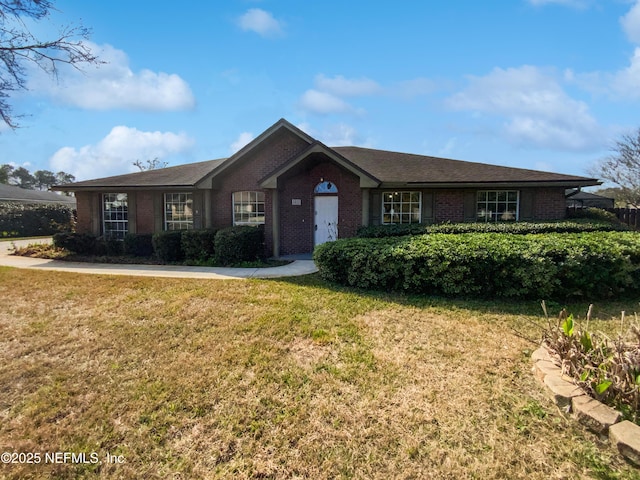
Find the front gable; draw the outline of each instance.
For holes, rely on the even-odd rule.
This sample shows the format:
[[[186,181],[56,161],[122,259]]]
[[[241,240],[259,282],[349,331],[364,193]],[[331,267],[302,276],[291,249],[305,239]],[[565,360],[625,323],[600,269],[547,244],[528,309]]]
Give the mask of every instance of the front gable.
[[[272,172],[260,181],[260,185],[264,188],[278,188],[278,181],[282,176],[299,168],[304,168],[306,163],[317,161],[319,159],[326,159],[358,177],[361,188],[375,188],[380,185],[380,181],[330,148],[321,143],[316,141],[306,149]]]
[[[281,119],[255,139],[204,177],[196,184],[196,188],[219,188],[230,177],[241,175],[248,188],[258,188],[259,180],[266,176],[286,163],[309,147],[315,140],[305,133],[285,120]]]

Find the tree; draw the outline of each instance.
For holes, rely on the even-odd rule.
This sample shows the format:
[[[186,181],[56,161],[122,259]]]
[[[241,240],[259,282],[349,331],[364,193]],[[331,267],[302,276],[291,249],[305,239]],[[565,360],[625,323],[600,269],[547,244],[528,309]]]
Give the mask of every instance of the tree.
[[[145,163],[139,160],[133,161],[133,165],[137,167],[142,171],[158,169],[162,168],[166,168],[168,166],[168,162],[158,160],[158,156],[154,158],[145,160]]]
[[[55,184],[60,185],[71,183],[75,181],[75,176],[71,174],[66,173],[62,171],[58,172],[57,172],[55,176],[56,180],[55,179]]]
[[[47,170],[39,170],[34,172],[33,176],[35,180],[34,185],[37,189],[42,190],[48,190],[49,188],[57,183],[56,175],[52,172]]]
[[[11,175],[12,181],[13,179],[13,184],[21,188],[28,189],[33,189],[35,185],[35,179],[25,167],[19,167],[14,169]]]
[[[31,189],[48,190],[51,186],[71,183],[75,181],[75,176],[61,171],[56,173],[46,170],[38,170],[32,175],[26,168],[22,167],[16,168],[9,164],[0,165],[0,184],[10,184],[27,189]]]
[[[609,156],[599,161],[591,171],[594,175],[604,180],[612,183],[620,187],[620,199],[624,202],[640,209],[640,127],[635,133],[624,135],[617,141],[611,149],[613,153]]]
[[[27,66],[30,62],[57,79],[59,65],[66,64],[78,68],[82,64],[97,64],[102,63],[91,51],[88,45],[82,41],[89,38],[90,30],[82,26],[63,26],[55,38],[48,40],[37,39],[28,29],[28,20],[39,21],[47,17],[54,8],[50,0],[0,0],[0,118],[10,127],[16,129],[18,125],[13,114],[9,99],[13,92],[26,89]]]
[[[4,164],[0,166],[0,184],[9,184],[14,168],[14,167],[8,164]]]

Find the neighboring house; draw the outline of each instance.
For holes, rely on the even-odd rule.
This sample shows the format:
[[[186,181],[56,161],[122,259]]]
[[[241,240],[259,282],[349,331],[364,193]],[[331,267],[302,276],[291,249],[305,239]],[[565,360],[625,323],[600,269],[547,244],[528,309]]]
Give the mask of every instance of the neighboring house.
[[[58,186],[53,189],[75,192],[78,204],[77,230],[122,239],[126,233],[151,233],[166,230],[197,228],[221,228],[233,225],[264,225],[267,252],[276,256],[311,252],[314,246],[333,239],[354,236],[359,226],[399,223],[434,223],[438,222],[543,220],[564,218],[566,210],[565,189],[599,184],[597,179],[355,147],[327,147],[282,118],[245,147],[227,159],[214,160]]]
[[[591,193],[585,192],[578,190],[572,190],[567,192],[566,196],[567,198],[567,207],[572,208],[586,208],[591,207],[605,209],[611,209],[615,207],[615,200],[612,198],[606,197]]]
[[[54,192],[25,189],[16,186],[4,184],[0,184],[0,203],[8,202],[13,203],[38,204],[61,204],[75,207],[76,203],[76,199],[72,196],[61,195]]]

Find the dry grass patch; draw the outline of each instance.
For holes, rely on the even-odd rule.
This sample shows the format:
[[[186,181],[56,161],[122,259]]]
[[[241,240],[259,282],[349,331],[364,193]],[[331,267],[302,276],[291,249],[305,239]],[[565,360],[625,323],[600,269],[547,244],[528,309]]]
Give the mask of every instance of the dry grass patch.
[[[89,276],[0,268],[0,451],[31,452],[94,452],[124,455],[125,464],[0,465],[0,477],[11,478],[369,478],[640,478],[639,474],[575,423],[565,420],[532,377],[528,352],[533,346],[522,337],[537,334],[530,315],[508,313],[530,309],[531,305],[495,305],[364,294],[328,286],[314,276],[287,281],[209,281]]]

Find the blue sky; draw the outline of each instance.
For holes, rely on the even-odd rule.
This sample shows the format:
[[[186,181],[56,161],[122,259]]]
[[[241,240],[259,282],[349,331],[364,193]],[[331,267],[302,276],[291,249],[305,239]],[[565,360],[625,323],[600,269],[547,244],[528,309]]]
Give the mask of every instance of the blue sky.
[[[29,71],[29,91],[13,95],[14,114],[27,114],[15,132],[0,126],[0,163],[72,173],[80,180],[136,171],[133,161],[156,158],[174,165],[229,156],[282,117],[330,146],[352,145],[588,176],[593,163],[607,154],[614,139],[640,126],[640,2],[609,0],[520,0],[424,2],[351,1],[223,0],[215,2],[87,1],[57,0],[55,15],[32,28],[44,37],[61,25],[80,22],[93,29],[90,46],[107,64],[78,71],[62,68],[57,82],[37,71]]]

